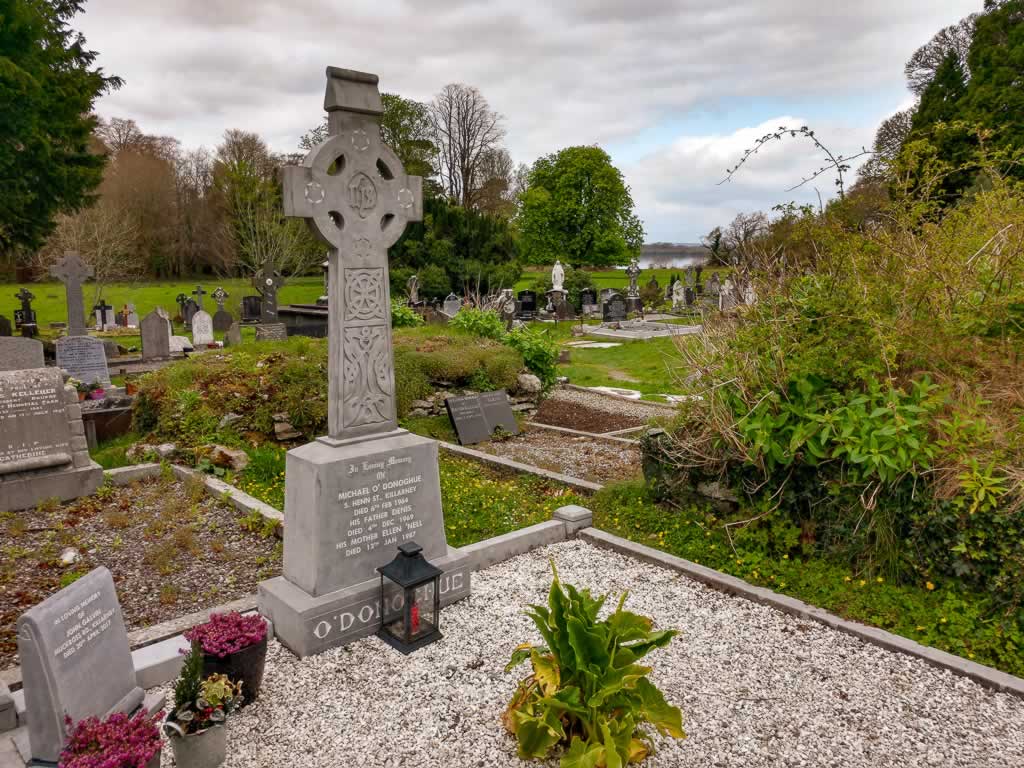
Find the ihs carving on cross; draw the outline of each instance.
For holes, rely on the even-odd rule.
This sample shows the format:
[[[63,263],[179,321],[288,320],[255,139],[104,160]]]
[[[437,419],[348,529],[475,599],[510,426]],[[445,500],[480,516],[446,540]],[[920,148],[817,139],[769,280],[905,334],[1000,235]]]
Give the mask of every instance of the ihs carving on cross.
[[[422,220],[422,178],[406,175],[399,159],[380,139],[380,119],[383,112],[376,75],[328,67],[325,102],[330,136],[308,154],[301,165],[283,168],[284,215],[306,219],[313,232],[329,246],[329,436],[338,440],[397,429],[386,250],[399,239],[408,222]]]

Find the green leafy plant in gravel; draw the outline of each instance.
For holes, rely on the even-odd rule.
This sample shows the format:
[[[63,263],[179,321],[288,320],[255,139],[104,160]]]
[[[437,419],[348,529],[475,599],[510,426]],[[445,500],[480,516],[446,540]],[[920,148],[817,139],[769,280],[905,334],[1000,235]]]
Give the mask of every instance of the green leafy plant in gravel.
[[[662,734],[685,739],[680,710],[667,702],[662,693],[647,677],[652,669],[637,662],[655,649],[667,647],[677,630],[653,630],[650,618],[624,610],[627,593],[622,594],[615,611],[600,621],[598,616],[608,596],[594,598],[587,589],[579,590],[571,585],[562,585],[553,561],[553,578],[547,606],[531,605],[525,613],[532,619],[542,637],[544,645],[522,644],[513,651],[506,673],[528,660],[532,671],[520,684],[503,717],[505,725],[517,738],[520,758],[545,759],[556,745],[568,745],[560,760],[560,768],[615,767],[641,762],[654,748],[643,726],[652,726]]]
[[[594,524],[598,528],[780,592],[841,615],[1002,670],[1015,675],[1024,675],[1024,624],[1018,612],[1004,610],[997,594],[971,589],[954,577],[921,578],[913,583],[901,583],[862,569],[852,569],[846,561],[822,557],[798,526],[782,515],[768,515],[756,526],[736,525],[757,511],[747,510],[729,515],[691,503],[669,504],[655,502],[651,490],[638,483],[610,486],[589,499],[586,504],[594,511]]]
[[[535,326],[522,326],[507,333],[500,316],[494,311],[467,307],[460,310],[450,322],[449,325],[464,333],[480,338],[499,341],[519,352],[527,369],[539,377],[546,391],[556,382],[558,350],[554,339],[544,330]]]

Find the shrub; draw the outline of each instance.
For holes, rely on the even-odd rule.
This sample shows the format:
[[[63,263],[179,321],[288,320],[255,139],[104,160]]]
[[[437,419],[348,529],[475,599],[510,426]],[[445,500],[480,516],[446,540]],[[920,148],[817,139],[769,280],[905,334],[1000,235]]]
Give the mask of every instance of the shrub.
[[[569,745],[561,760],[561,766],[619,766],[640,761],[654,750],[644,726],[651,725],[662,734],[685,739],[680,710],[668,704],[660,690],[646,678],[651,669],[636,663],[654,649],[667,646],[677,630],[652,631],[651,619],[623,610],[626,594],[622,596],[615,611],[601,621],[596,618],[607,597],[593,598],[588,590],[561,584],[553,561],[554,574],[547,606],[533,605],[527,612],[541,634],[545,645],[522,644],[515,649],[505,672],[528,660],[533,671],[522,681],[503,716],[506,727],[517,737],[520,757],[544,759],[557,744]]]
[[[545,332],[533,327],[523,326],[513,330],[507,336],[507,344],[522,355],[525,366],[541,380],[545,391],[551,388],[555,384],[557,377],[557,371],[558,349],[556,345]]]
[[[415,327],[424,324],[423,318],[414,309],[399,301],[393,300],[391,306],[391,319],[393,328]]]
[[[449,321],[449,325],[461,331],[485,338],[502,341],[506,336],[505,324],[498,313],[492,310],[484,310],[471,307],[464,307]]]
[[[429,264],[418,271],[419,281],[419,291],[422,296],[429,299],[442,299],[451,292],[451,281],[445,269],[435,264]]]

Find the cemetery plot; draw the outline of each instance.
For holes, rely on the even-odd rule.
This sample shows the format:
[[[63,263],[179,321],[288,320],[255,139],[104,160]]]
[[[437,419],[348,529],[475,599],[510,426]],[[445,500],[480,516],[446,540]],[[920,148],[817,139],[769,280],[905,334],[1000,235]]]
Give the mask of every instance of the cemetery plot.
[[[533,420],[541,423],[600,434],[645,425],[654,420],[671,418],[672,412],[667,409],[636,402],[630,402],[593,393],[576,390],[562,389],[556,391],[542,403]]]
[[[66,505],[45,505],[19,514],[0,512],[0,669],[18,664],[15,622],[20,614],[99,565],[112,571],[128,631],[254,594],[258,580],[280,573],[280,551],[277,539],[243,527],[243,520],[235,509],[207,495],[200,483],[157,479],[122,488],[112,488]]]
[[[478,450],[536,467],[601,484],[617,481],[637,479],[642,476],[640,448],[635,445],[535,428],[526,430],[523,434],[513,439],[484,442],[474,447]]]

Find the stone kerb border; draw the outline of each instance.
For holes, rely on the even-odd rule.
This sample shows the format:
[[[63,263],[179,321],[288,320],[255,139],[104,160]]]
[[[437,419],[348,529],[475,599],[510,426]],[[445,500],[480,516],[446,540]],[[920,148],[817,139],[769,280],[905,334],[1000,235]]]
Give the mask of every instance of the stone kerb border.
[[[567,485],[576,489],[590,493],[601,490],[603,485],[514,461],[509,459],[451,443],[438,441],[439,448],[450,453],[463,456],[511,470],[535,475]]]
[[[646,400],[638,400],[608,392],[599,392],[589,388],[569,383],[559,385],[563,388],[583,392],[589,394],[641,405],[654,407],[672,411],[676,410],[677,406],[673,404]]]
[[[576,536],[581,540],[682,574],[717,590],[765,605],[797,617],[815,621],[887,650],[914,656],[934,666],[971,679],[986,687],[1024,698],[1024,679],[934,648],[922,645],[910,639],[876,628],[845,619],[794,598],[752,585],[741,579],[591,527],[580,531]]]

